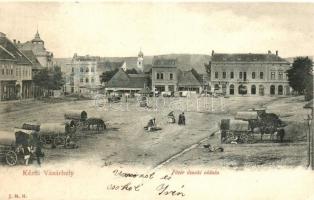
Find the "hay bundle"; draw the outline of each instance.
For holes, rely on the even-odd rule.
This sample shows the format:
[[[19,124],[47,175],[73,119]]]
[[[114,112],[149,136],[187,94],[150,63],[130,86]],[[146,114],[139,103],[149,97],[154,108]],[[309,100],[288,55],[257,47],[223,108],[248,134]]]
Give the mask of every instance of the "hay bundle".
[[[84,121],[87,119],[87,112],[85,111],[75,110],[71,110],[73,111],[66,111],[68,112],[64,114],[64,118],[67,119],[81,120]]]
[[[256,111],[247,111],[245,112],[237,112],[235,118],[235,119],[240,120],[255,120],[259,117],[258,116]]]
[[[42,123],[40,127],[40,134],[65,134],[66,132],[65,124],[59,123]]]
[[[40,125],[28,123],[25,123],[22,125],[22,129],[29,130],[40,131]]]

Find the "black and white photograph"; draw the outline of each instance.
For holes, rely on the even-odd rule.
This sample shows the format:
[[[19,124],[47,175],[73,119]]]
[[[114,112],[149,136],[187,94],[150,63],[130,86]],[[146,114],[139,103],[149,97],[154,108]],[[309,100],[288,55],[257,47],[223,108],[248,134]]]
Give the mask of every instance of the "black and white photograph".
[[[0,2],[0,200],[72,200],[129,199],[279,199],[314,199],[314,153],[313,114],[314,4],[310,2],[247,2],[121,1],[116,2],[96,1]]]

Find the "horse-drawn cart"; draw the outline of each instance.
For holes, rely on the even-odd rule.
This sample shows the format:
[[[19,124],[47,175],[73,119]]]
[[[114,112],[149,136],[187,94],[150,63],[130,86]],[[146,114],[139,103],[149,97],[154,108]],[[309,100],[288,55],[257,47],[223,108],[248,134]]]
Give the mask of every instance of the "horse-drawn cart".
[[[40,127],[39,136],[40,140],[42,144],[52,144],[53,146],[64,145],[68,136],[71,136],[71,131],[70,133],[68,129],[67,131],[66,125],[61,123],[42,123]]]
[[[252,131],[251,131],[249,126],[249,122],[240,120],[222,119],[221,122],[220,126],[221,136],[221,142],[224,143],[252,143],[254,140]]]
[[[25,156],[24,152],[24,148],[30,147],[28,146],[31,145],[33,138],[31,135],[34,132],[26,130],[20,129],[19,130],[15,130],[15,134],[14,132],[7,132],[1,131],[0,134],[0,156],[1,160],[6,162],[9,166],[13,166],[18,164],[24,162],[24,156]],[[29,156],[32,156],[31,152]]]

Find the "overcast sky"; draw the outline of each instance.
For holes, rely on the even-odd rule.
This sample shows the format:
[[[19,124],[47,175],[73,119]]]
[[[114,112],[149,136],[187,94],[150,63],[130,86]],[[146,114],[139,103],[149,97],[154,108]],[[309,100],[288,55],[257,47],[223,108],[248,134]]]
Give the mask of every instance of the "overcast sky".
[[[266,53],[268,49],[272,51],[279,50],[280,56],[285,57],[304,55],[314,55],[314,4],[270,4],[226,3],[220,4],[214,3],[103,3],[0,3],[0,32],[5,33],[11,40],[16,39],[24,42],[33,38],[38,26],[41,37],[45,42],[46,48],[54,53],[55,57],[72,57],[76,51],[79,55],[116,56],[136,56],[141,47],[145,55],[151,55],[171,53],[191,53],[210,54],[213,49],[217,52],[236,53]]]

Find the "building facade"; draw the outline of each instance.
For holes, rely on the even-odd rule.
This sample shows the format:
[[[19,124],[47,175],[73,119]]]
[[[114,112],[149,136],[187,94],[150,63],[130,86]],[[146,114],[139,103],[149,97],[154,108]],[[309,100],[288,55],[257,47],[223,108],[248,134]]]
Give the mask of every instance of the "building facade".
[[[23,99],[32,97],[32,64],[31,60],[26,57],[16,46],[16,45],[7,38],[5,34],[0,33],[0,101],[7,100],[12,100]]]
[[[153,91],[166,92],[173,92],[177,91],[178,78],[177,73],[176,59],[167,59],[155,57],[153,60],[153,65],[151,70],[152,88]]]
[[[273,55],[269,50],[267,54],[219,54],[212,52],[212,59],[210,63],[210,76],[211,92],[219,91],[227,95],[258,95],[262,96],[265,95],[289,95],[291,91],[288,81],[288,77],[286,72],[290,67],[290,63],[278,56],[278,51]]]
[[[15,39],[14,42],[18,48],[22,51],[32,51],[41,65],[41,66],[51,68],[49,67],[53,67],[53,53],[50,52],[46,50],[45,45],[45,43],[40,37],[38,30],[37,31],[33,39],[24,43],[21,43],[19,40],[17,43]]]
[[[97,65],[100,59],[99,57],[89,56],[79,56],[75,53],[70,64],[68,64],[68,69],[70,69],[70,74],[66,76],[66,92],[70,93],[89,94],[93,94],[98,93],[99,88],[101,87],[100,76],[100,75],[97,70]]]

